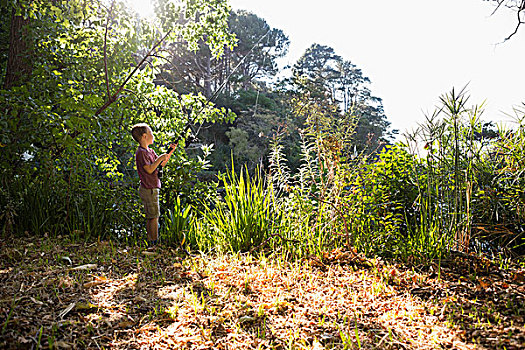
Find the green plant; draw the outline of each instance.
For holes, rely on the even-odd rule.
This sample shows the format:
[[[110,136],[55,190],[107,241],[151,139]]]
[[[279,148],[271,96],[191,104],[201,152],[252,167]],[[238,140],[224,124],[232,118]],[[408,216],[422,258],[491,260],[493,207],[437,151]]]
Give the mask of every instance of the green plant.
[[[216,245],[222,250],[227,250],[244,252],[259,248],[267,239],[271,238],[279,223],[280,213],[275,210],[273,191],[271,187],[265,187],[263,181],[258,172],[252,178],[246,170],[237,175],[233,169],[225,175],[220,176],[225,188],[224,202],[219,202],[215,208],[207,206],[203,214],[206,221],[212,231]]]
[[[3,334],[6,330],[12,316],[13,315],[17,300],[16,299],[16,295],[14,295],[13,298],[9,312],[4,323],[2,327],[1,334]]]
[[[181,197],[177,197],[172,208],[167,210],[165,217],[165,224],[162,232],[162,236],[168,243],[183,246],[188,236],[192,238],[190,242],[191,243],[195,244],[195,240],[194,235],[190,235],[190,233],[194,227],[194,218],[192,212],[192,206],[189,204],[184,205],[181,201]]]
[[[136,193],[137,174],[133,166],[133,150],[138,146],[129,135],[130,126],[138,122],[147,122],[154,128],[159,142],[166,143],[180,134],[184,139],[189,132],[185,127],[187,123],[210,123],[233,120],[234,115],[217,107],[202,95],[180,95],[172,89],[155,83],[155,76],[161,63],[154,55],[148,65],[138,65],[134,54],[159,43],[170,45],[177,36],[163,35],[177,32],[191,48],[200,43],[210,49],[215,58],[234,43],[234,38],[227,30],[228,9],[225,1],[214,4],[211,13],[209,1],[184,1],[179,3],[190,17],[184,23],[164,17],[162,29],[154,30],[146,20],[137,26],[132,12],[120,3],[108,8],[98,1],[87,4],[80,1],[54,2],[38,0],[30,2],[9,2],[2,6],[2,19],[10,13],[18,13],[26,21],[23,41],[28,50],[23,54],[31,57],[31,74],[23,73],[16,82],[0,91],[0,103],[4,112],[0,117],[0,145],[3,155],[0,161],[0,181],[3,190],[0,194],[0,206],[3,214],[0,223],[5,232],[40,234],[72,234],[78,239],[95,237],[131,240],[142,224],[140,206]],[[195,178],[193,165],[206,166],[206,159],[192,159],[185,151],[182,142],[174,157],[189,176],[181,177],[184,184],[182,193],[195,193],[190,181]],[[211,150],[211,146],[202,146],[204,153]],[[207,12],[206,20],[197,14]],[[111,26],[106,24],[117,19]]]

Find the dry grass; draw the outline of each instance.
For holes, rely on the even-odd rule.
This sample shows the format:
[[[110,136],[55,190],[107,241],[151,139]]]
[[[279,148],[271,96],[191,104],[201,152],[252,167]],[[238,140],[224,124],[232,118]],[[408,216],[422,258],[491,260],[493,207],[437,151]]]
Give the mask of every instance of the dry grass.
[[[277,349],[429,349],[452,348],[456,349],[495,348],[517,349],[525,346],[525,330],[523,316],[523,284],[519,281],[521,271],[498,271],[506,282],[489,281],[491,274],[473,280],[457,281],[457,272],[445,269],[440,279],[431,269],[424,273],[363,258],[352,252],[334,251],[317,258],[292,263],[276,258],[255,258],[249,255],[225,256],[198,256],[183,258],[170,248],[160,248],[153,254],[136,247],[115,246],[108,242],[72,244],[46,239],[42,242],[26,240],[14,242],[16,246],[2,245],[0,253],[2,265],[0,272],[0,348],[106,348]],[[507,304],[477,313],[479,324],[471,323],[469,318],[477,304],[486,304],[490,296],[499,296],[498,291],[512,297],[518,308],[507,315],[503,312],[511,307]],[[491,322],[487,315],[501,312],[500,323]],[[477,293],[476,301],[470,293]]]

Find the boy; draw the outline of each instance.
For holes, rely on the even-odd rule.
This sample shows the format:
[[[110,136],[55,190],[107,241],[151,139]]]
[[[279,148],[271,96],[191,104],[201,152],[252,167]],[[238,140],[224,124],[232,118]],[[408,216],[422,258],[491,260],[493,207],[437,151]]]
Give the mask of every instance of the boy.
[[[170,144],[171,150],[168,154],[164,154],[157,156],[154,150],[147,147],[154,142],[154,136],[151,129],[147,124],[141,123],[133,126],[131,132],[132,136],[139,144],[135,156],[137,170],[140,180],[139,195],[144,205],[147,222],[146,226],[148,245],[153,246],[157,243],[158,235],[158,219],[160,215],[159,194],[161,183],[159,178],[157,169],[159,165],[165,166],[175,149],[176,144]]]

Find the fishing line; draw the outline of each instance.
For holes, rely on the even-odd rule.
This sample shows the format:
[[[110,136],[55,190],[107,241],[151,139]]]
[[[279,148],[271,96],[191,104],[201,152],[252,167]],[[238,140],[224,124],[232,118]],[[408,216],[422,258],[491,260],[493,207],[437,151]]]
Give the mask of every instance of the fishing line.
[[[233,75],[255,48],[255,47],[259,45],[262,40],[271,32],[271,27],[266,33],[259,38],[259,39],[244,56],[234,68],[224,81],[214,93],[210,98],[208,98],[206,102],[194,119],[195,120],[197,116],[199,116],[206,107],[206,105],[216,99],[220,93],[225,87],[228,82]],[[194,135],[197,136],[202,128],[203,124],[202,122]]]
[[[189,129],[192,131],[194,140],[196,138],[202,128],[204,122],[201,122],[197,131],[194,131],[191,125],[208,105],[211,102],[217,98],[220,93],[225,87],[233,75],[238,69],[241,65],[251,53],[271,31],[271,27],[265,34],[261,36],[258,40],[244,56],[234,68],[224,81],[214,93],[208,98],[201,108],[190,121],[190,115],[191,114],[187,113],[188,119],[185,129],[179,135],[175,142],[179,143],[179,141],[187,131]],[[161,112],[158,107],[154,107],[155,112],[160,118]],[[162,77],[161,77],[164,81],[173,87],[173,85],[171,84]],[[162,165],[159,164],[159,169],[162,169]],[[181,102],[181,106],[184,112],[184,108]],[[168,150],[168,154],[171,150],[171,146]]]
[[[234,68],[219,87],[209,98],[207,98],[201,109],[196,113],[194,117],[190,119],[189,113],[185,112],[188,116],[187,126],[184,131],[180,134],[178,139],[182,138],[182,134],[184,134],[187,129],[192,129],[191,130],[195,139],[197,135],[198,135],[203,126],[204,122],[200,123],[199,128],[195,131],[190,126],[204,110],[210,102],[215,101],[218,96],[225,87],[232,77],[242,64],[252,52],[262,41],[271,31],[271,27],[266,33],[261,36],[258,40],[243,57]],[[161,79],[166,83],[175,91],[173,84],[160,75],[160,79]],[[157,109],[156,112],[159,117],[160,115],[160,110]],[[171,63],[173,66],[173,62],[163,57],[161,57]]]

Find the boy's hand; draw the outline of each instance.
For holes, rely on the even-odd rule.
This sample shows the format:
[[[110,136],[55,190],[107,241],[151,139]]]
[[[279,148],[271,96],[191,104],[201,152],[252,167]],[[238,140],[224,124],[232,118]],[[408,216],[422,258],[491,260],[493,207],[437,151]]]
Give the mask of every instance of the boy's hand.
[[[163,156],[167,156],[163,160],[161,164],[164,167],[166,165],[174,151],[177,146],[177,144],[170,144],[169,149],[170,147],[170,149],[169,153],[165,154],[163,154]]]
[[[173,143],[169,145],[169,156],[171,156],[171,155],[174,151],[178,144],[179,143],[175,144]]]

